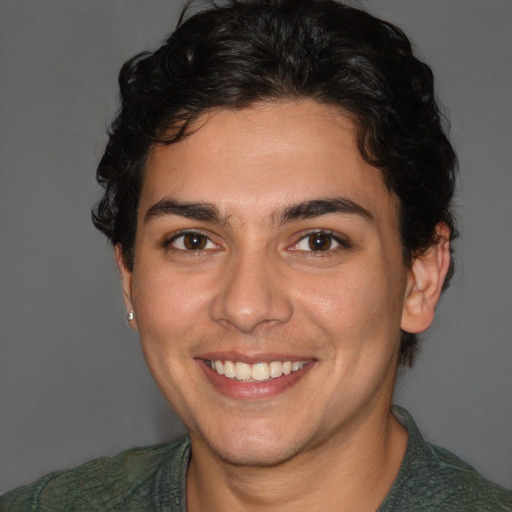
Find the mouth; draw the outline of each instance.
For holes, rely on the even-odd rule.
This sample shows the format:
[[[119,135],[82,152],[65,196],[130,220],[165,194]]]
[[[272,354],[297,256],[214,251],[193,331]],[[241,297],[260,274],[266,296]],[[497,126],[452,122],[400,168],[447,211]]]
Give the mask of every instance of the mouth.
[[[277,360],[268,362],[258,362],[251,364],[239,361],[235,361],[225,360],[226,361],[217,360],[203,359],[204,363],[216,373],[229,379],[241,382],[267,382],[302,370],[308,363],[308,361],[281,361]]]

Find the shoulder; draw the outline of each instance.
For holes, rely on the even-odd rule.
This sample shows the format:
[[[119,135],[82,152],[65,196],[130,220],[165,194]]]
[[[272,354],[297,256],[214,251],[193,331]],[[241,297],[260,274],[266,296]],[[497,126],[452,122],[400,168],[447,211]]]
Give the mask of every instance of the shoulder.
[[[400,471],[387,499],[379,512],[395,510],[422,511],[436,510],[464,512],[496,512],[505,511],[512,512],[512,492],[486,479],[471,466],[449,451],[424,441],[409,414],[402,409],[393,408],[394,414],[409,432],[409,443]]]
[[[158,488],[162,485],[169,486],[171,482],[176,484],[178,492],[182,490],[179,481],[183,471],[183,466],[189,455],[189,438],[185,436],[175,442],[127,450],[115,456],[98,458],[70,470],[55,472],[47,475],[36,482],[16,489],[0,497],[0,512],[51,511],[65,511],[85,510],[92,511],[137,510],[146,509],[148,503],[158,500]],[[144,507],[139,506],[144,501]]]
[[[423,482],[419,483],[417,478],[412,479],[425,491],[427,495],[431,493],[432,499],[446,510],[485,512],[512,511],[512,492],[507,490],[483,477],[471,466],[447,450],[425,442],[429,454],[428,458],[413,465],[422,477]]]

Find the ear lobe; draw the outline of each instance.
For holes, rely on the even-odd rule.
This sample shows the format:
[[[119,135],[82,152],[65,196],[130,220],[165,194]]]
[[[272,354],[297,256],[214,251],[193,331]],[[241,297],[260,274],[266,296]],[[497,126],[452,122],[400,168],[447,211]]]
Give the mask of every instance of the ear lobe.
[[[450,265],[450,235],[449,228],[443,223],[436,225],[436,242],[429,249],[416,257],[409,272],[408,277],[402,314],[401,330],[411,333],[418,333],[424,331],[433,323],[435,308],[440,297],[444,281]]]
[[[123,295],[123,299],[127,313],[127,317],[131,318],[128,325],[135,330],[138,331],[136,319],[136,315],[133,315],[134,309],[132,302],[132,283],[133,273],[128,269],[123,256],[122,247],[120,244],[116,244],[114,249],[116,262],[120,273]]]

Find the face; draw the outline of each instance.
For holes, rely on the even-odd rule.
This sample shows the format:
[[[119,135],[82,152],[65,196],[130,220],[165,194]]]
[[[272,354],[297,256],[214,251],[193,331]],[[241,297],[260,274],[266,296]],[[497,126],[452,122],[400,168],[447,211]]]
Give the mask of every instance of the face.
[[[127,306],[135,311],[134,327],[139,331],[148,366],[164,394],[190,430],[193,446],[236,464],[271,465],[328,444],[345,441],[356,425],[367,423],[389,409],[395,374],[401,321],[409,272],[403,265],[398,229],[397,201],[384,184],[380,172],[363,161],[355,145],[355,127],[349,119],[318,103],[305,101],[300,103],[262,104],[241,111],[217,111],[204,116],[193,134],[175,145],[155,147],[150,154],[141,193],[133,273],[121,265]]]

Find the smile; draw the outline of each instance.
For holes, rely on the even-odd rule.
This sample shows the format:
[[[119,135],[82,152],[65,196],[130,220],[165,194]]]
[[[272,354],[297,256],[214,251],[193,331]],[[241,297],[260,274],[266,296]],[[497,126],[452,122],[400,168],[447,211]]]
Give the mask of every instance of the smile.
[[[307,361],[285,361],[259,362],[254,364],[250,364],[239,361],[235,362],[227,360],[223,362],[219,360],[205,360],[205,363],[218,374],[230,379],[245,382],[262,382],[271,380],[301,370],[307,363]]]

